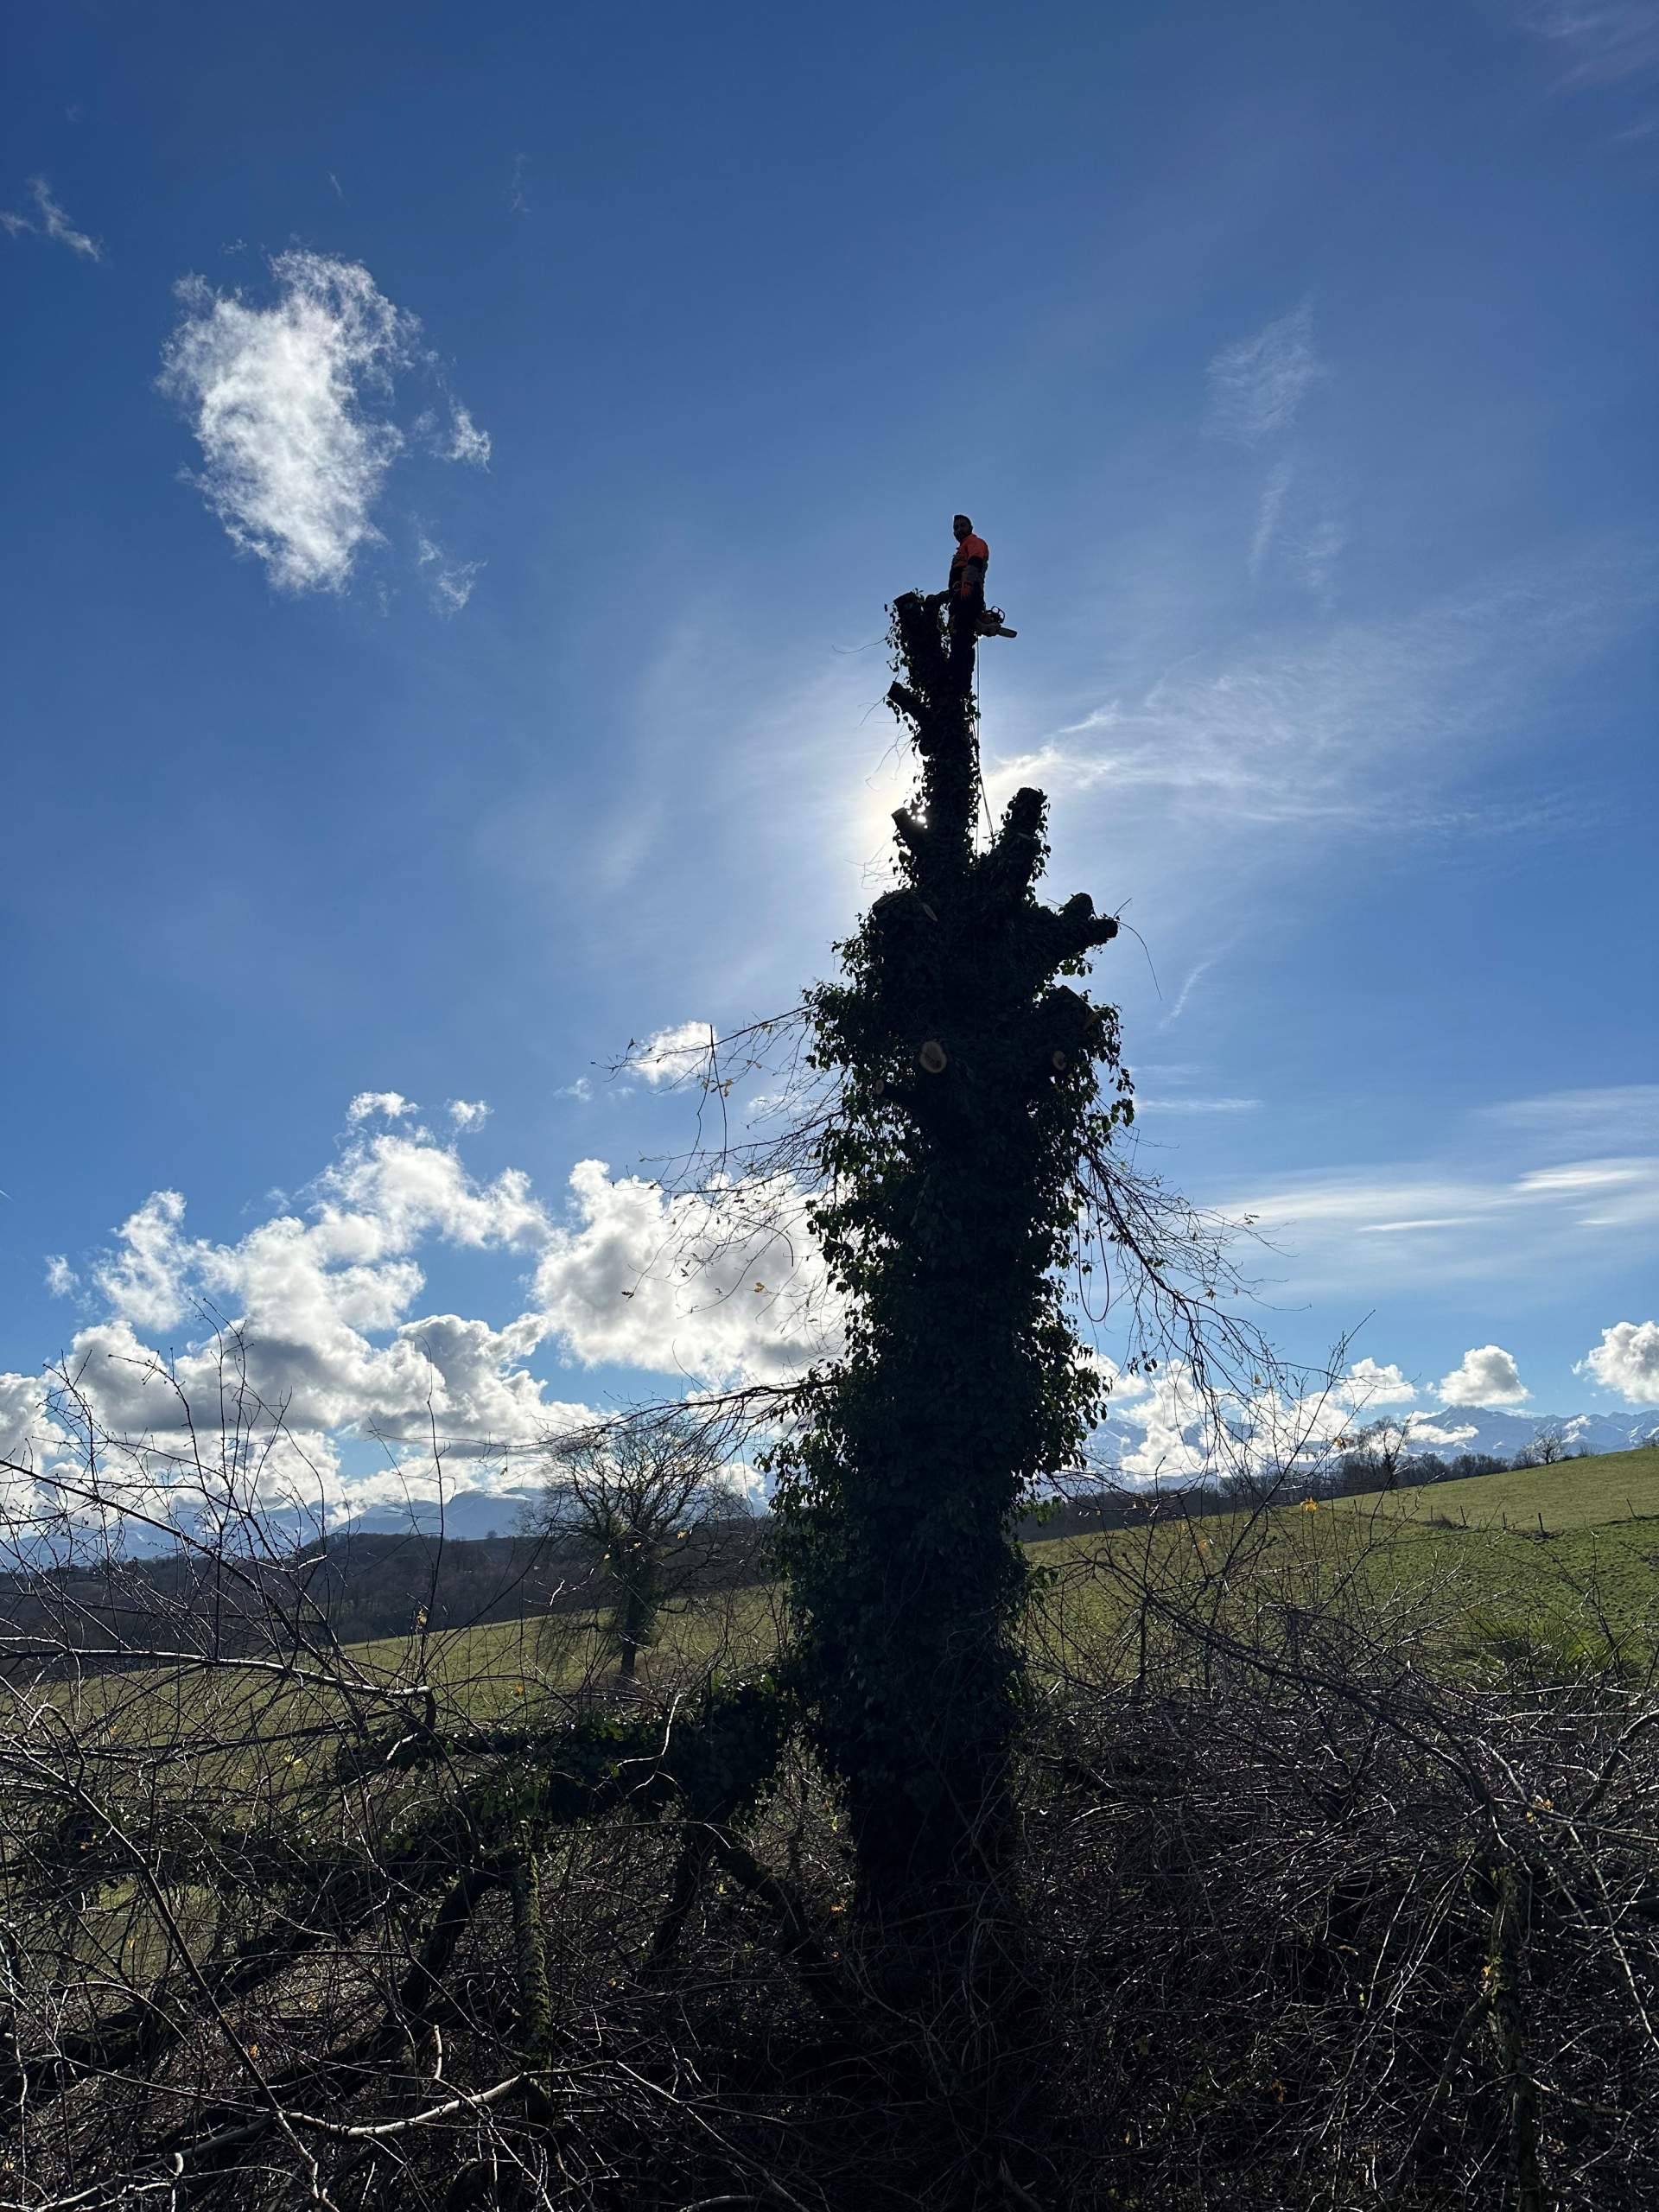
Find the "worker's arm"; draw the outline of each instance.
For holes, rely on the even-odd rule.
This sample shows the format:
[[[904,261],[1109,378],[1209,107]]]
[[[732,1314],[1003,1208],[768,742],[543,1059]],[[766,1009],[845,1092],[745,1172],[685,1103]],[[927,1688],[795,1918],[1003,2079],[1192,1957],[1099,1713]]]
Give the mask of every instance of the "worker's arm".
[[[965,597],[973,595],[982,589],[985,574],[985,564],[982,560],[969,558],[963,565],[960,587],[961,594]]]

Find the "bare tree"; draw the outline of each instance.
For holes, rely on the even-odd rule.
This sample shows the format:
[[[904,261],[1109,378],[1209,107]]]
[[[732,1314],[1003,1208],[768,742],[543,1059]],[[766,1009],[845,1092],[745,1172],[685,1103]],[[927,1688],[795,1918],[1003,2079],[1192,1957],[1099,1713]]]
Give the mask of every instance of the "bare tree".
[[[563,1437],[551,1446],[550,1475],[534,1521],[545,1532],[581,1539],[609,1593],[608,1643],[617,1656],[619,1679],[633,1682],[640,1654],[651,1646],[659,1613],[710,1572],[709,1531],[744,1513],[744,1494],[722,1465],[718,1433],[694,1413],[669,1408],[645,1421],[616,1422]]]
[[[1348,1459],[1369,1478],[1369,1485],[1379,1489],[1392,1488],[1398,1479],[1402,1464],[1410,1454],[1416,1416],[1408,1414],[1398,1417],[1381,1417],[1364,1425],[1355,1440]]]
[[[1568,1456],[1568,1446],[1561,1426],[1558,1423],[1547,1423],[1535,1429],[1529,1449],[1530,1464],[1546,1468],[1559,1464]]]

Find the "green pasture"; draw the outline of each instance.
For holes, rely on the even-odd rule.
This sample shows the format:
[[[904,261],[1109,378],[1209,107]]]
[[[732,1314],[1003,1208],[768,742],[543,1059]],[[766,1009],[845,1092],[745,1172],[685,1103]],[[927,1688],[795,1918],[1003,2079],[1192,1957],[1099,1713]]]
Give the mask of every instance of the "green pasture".
[[[1480,1477],[1338,1502],[1334,1510],[1374,1510],[1402,1519],[1434,1523],[1443,1521],[1535,1534],[1541,1523],[1550,1535],[1590,1528],[1610,1528],[1649,1521],[1655,1544],[1659,1547],[1659,1447],[1650,1447],[1561,1462],[1554,1465]]]
[[[1492,1687],[1649,1678],[1659,1668],[1659,1448],[1276,1511],[1165,1516],[1144,1527],[1033,1542],[1035,1583],[1027,1632],[1037,1686],[1120,1686],[1143,1669],[1163,1679],[1199,1680],[1218,1654],[1313,1652],[1332,1630],[1396,1663],[1401,1653]],[[552,1727],[618,1695],[599,1613],[565,1613],[435,1631],[231,1667],[194,1660],[55,1684],[29,1726],[75,1743],[92,1827],[165,1808],[182,1826],[210,1814],[237,1826],[276,1826],[320,1844],[414,1814],[431,1795],[435,1773],[402,1773],[385,1754],[419,1724],[430,1693],[440,1732],[453,1740],[475,1726]],[[642,1669],[641,1689],[658,1700],[706,1674],[751,1672],[778,1648],[779,1592],[761,1586],[668,1611]],[[52,1939],[113,1967],[162,1966],[168,1943],[141,1888],[109,1880],[82,1898]],[[87,1846],[71,1824],[54,1846],[69,1866]],[[197,1907],[181,1894],[175,1909],[188,1921]]]
[[[1425,1656],[1495,1679],[1604,1674],[1642,1677],[1659,1657],[1659,1449],[1649,1448],[1518,1471],[1262,1512],[1166,1517],[1146,1529],[1033,1545],[1050,1586],[1033,1624],[1039,1645],[1062,1669],[1125,1663],[1124,1639],[1133,1630],[1139,1663],[1148,1608],[1155,1621],[1192,1612],[1236,1642],[1274,1644],[1329,1621],[1382,1644],[1408,1641]]]
[[[1659,1447],[1509,1473],[1350,1497],[1318,1506],[1161,1519],[1154,1527],[1033,1541],[1027,1548],[1039,1572],[1030,1628],[1037,1669],[1082,1668],[1092,1679],[1116,1674],[1141,1651],[1147,1605],[1164,1618],[1192,1610],[1244,1640],[1277,1639],[1293,1622],[1327,1611],[1371,1622],[1380,1640],[1411,1637],[1448,1662],[1471,1661],[1495,1674],[1514,1661],[1548,1669],[1641,1671],[1659,1647]],[[447,1709],[479,1725],[591,1693],[609,1679],[599,1615],[584,1613],[449,1631],[422,1645],[395,1639],[351,1648],[349,1659],[374,1681],[430,1681]],[[666,1617],[642,1675],[646,1687],[659,1689],[713,1665],[735,1672],[764,1662],[777,1645],[778,1592],[758,1587]]]
[[[1038,1674],[1078,1671],[1102,1680],[1150,1657],[1145,1616],[1164,1620],[1169,1648],[1181,1637],[1173,1616],[1193,1612],[1243,1641],[1275,1641],[1321,1611],[1372,1624],[1379,1642],[1410,1637],[1428,1654],[1495,1675],[1513,1664],[1548,1670],[1642,1672],[1659,1649],[1659,1447],[1515,1472],[1354,1497],[1317,1507],[1163,1518],[1152,1527],[1033,1541],[1027,1548],[1039,1571],[1030,1626]],[[352,1648],[350,1659],[374,1681],[432,1682],[447,1709],[479,1723],[499,1720],[598,1688],[609,1675],[598,1614],[450,1630],[422,1646],[396,1639]],[[712,1664],[734,1672],[763,1662],[777,1645],[778,1592],[759,1587],[668,1617],[642,1674],[648,1688],[665,1688]]]
[[[1273,1642],[1323,1615],[1373,1625],[1379,1642],[1407,1636],[1446,1661],[1639,1672],[1659,1649],[1659,1449],[1649,1448],[1536,1469],[1262,1512],[1163,1516],[1148,1527],[1040,1541],[1028,1547],[1038,1576],[1029,1629],[1036,1671],[1108,1680],[1179,1642],[1179,1616],[1198,1616],[1237,1642]],[[443,1728],[556,1721],[615,1690],[600,1614],[585,1611],[427,1631],[245,1667],[187,1662],[57,1686],[53,1701],[82,1742],[120,1756],[176,1749],[179,1783],[191,1788],[308,1797],[334,1779],[344,1746],[372,1746],[414,1720],[430,1690]],[[779,1592],[762,1586],[666,1612],[640,1675],[646,1693],[671,1690],[709,1669],[735,1675],[765,1663],[778,1645]]]

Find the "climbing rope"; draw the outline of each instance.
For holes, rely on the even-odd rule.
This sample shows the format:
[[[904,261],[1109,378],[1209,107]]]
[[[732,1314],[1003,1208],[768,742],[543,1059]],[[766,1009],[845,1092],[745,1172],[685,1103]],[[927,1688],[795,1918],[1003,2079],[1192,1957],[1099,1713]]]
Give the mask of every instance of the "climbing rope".
[[[978,658],[979,645],[975,645],[974,683],[976,738],[975,759],[976,777],[986,826],[987,846],[994,842],[995,825],[983,779],[979,740],[982,733],[982,720],[981,699],[981,671]]]

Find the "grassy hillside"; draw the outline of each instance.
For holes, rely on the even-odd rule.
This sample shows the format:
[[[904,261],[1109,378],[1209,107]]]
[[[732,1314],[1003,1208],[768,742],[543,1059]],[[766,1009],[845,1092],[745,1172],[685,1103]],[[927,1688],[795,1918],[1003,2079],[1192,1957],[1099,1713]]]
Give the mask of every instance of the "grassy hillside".
[[[1652,1827],[1625,1745],[1643,1745],[1659,1636],[1659,1450],[1506,1475],[1264,1512],[1230,1511],[1038,1540],[1028,1643],[1049,1757],[1030,1772],[1032,1867],[1048,1883],[1057,1989],[1071,1989],[1081,1928],[1112,1970],[1084,1987],[1075,2032],[1096,2064],[1145,2066],[1115,2097],[1140,2129],[1281,2122],[1300,2101],[1323,2123],[1366,2019],[1381,2017],[1385,2079],[1406,2059],[1425,2069],[1412,2094],[1434,2099],[1459,2022],[1488,1986],[1493,1911],[1478,1852],[1548,1854],[1552,1877],[1585,1837],[1648,1894]],[[35,1743],[23,1733],[0,1871],[36,1885],[8,1923],[35,1979],[141,1993],[144,2017],[176,1992],[180,1940],[212,1963],[245,1939],[272,1872],[371,1840],[401,1867],[454,1844],[496,1768],[467,1732],[500,1725],[545,1765],[550,1732],[620,1709],[597,1615],[543,1607],[540,1614],[358,1643],[341,1653],[289,1649],[219,1665],[197,1659],[60,1681],[22,1729],[74,1732],[73,1789],[41,1805]],[[548,1850],[543,1895],[558,1897],[556,1986],[582,1992],[582,2021],[636,2000],[671,1871],[671,1829],[605,1821]],[[666,1614],[642,1685],[662,1707],[709,1669],[736,1675],[766,1663],[781,1632],[775,1585],[714,1591]],[[791,1767],[755,1832],[780,1864],[804,1835],[826,1929],[842,1930],[849,1895],[839,1815],[811,1769]],[[1595,1976],[1558,1948],[1601,1922],[1570,1904],[1551,1937],[1550,2031],[1601,2064],[1613,2031],[1647,2064],[1649,2048],[1615,2010],[1629,1981]],[[763,1993],[751,1891],[715,1882],[685,1939],[722,1942],[700,1986]],[[277,2051],[309,2021],[324,1983],[289,1975],[249,2043]],[[1396,2034],[1396,1996],[1428,1957],[1433,1985],[1412,2037]],[[246,1906],[196,1876],[206,1837],[215,1865],[245,1866]],[[429,1713],[447,1745],[441,1760],[400,1763]],[[1581,1828],[1557,1808],[1593,1789],[1605,1816]],[[1112,2203],[1174,2205],[1174,2196],[1112,2187]],[[1469,1743],[1478,1796],[1465,1801],[1455,1745]],[[1369,1700],[1405,1718],[1383,1742]],[[1596,2082],[1597,2106],[1618,2118],[1620,2094]],[[1497,1808],[1481,1761],[1502,1758]],[[139,1882],[127,1835],[148,1838]],[[1127,1993],[1115,2027],[1100,1992]]]
[[[1337,1601],[1414,1619],[1440,1649],[1496,1669],[1520,1659],[1547,1666],[1640,1666],[1659,1645],[1659,1448],[1650,1447],[1531,1470],[1342,1499],[1312,1512],[1292,1507],[1262,1516],[1219,1515],[1144,1529],[1039,1539],[1027,1548],[1048,1578],[1033,1617],[1033,1642],[1047,1659],[1113,1670],[1122,1662],[1121,1643],[1144,1587],[1211,1600],[1258,1627],[1263,1612]],[[593,1615],[569,1618],[554,1634],[533,1620],[484,1624],[434,1637],[424,1673],[457,1707],[493,1719],[600,1679],[608,1671]],[[757,1588],[665,1621],[661,1648],[646,1675],[678,1676],[722,1653],[735,1668],[763,1662],[779,1631],[772,1592]],[[411,1644],[389,1638],[356,1648],[354,1656],[375,1675],[407,1674]]]
[[[1264,1512],[1222,1514],[1104,1535],[1063,1538],[1031,1548],[1050,1583],[1032,1624],[1041,1660],[1062,1671],[1115,1674],[1144,1662],[1148,1628],[1179,1614],[1205,1620],[1243,1646],[1302,1636],[1319,1617],[1363,1637],[1369,1630],[1488,1680],[1644,1675],[1659,1657],[1659,1451],[1649,1448],[1533,1470]]]
[[[1562,1462],[1557,1465],[1398,1491],[1388,1496],[1361,1496],[1338,1502],[1333,1510],[1380,1510],[1431,1522],[1446,1519],[1475,1527],[1524,1529],[1536,1534],[1540,1516],[1548,1533],[1613,1525],[1646,1519],[1659,1522],[1659,1446]]]

